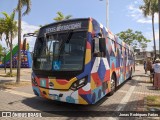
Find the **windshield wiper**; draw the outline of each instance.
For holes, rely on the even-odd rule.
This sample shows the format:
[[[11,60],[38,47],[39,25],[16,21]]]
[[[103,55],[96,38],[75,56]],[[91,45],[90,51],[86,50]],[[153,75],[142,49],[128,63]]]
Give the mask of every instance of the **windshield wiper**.
[[[63,39],[59,47],[59,51],[58,54],[59,52],[58,57],[58,62],[60,58],[60,54],[62,50],[63,48],[64,50],[64,45],[65,43],[69,43],[70,40],[73,34],[73,29],[71,32],[70,30],[66,36],[66,39],[64,41]]]

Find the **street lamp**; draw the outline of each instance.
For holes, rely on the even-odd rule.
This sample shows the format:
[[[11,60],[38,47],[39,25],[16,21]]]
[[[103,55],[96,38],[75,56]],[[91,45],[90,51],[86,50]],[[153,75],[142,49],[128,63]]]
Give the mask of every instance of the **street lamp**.
[[[106,25],[107,29],[109,26],[109,0],[106,0],[106,23],[107,27]],[[102,1],[104,0],[99,0]]]

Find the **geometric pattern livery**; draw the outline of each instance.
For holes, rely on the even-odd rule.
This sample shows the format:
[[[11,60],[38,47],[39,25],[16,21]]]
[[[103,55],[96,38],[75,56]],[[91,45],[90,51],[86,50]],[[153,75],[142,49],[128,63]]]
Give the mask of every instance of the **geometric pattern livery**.
[[[86,44],[85,57],[83,71],[79,74],[75,76],[68,80],[64,76],[62,79],[58,79],[55,77],[50,78],[50,76],[46,77],[42,77],[43,75],[42,73],[41,76],[37,76],[33,70],[32,77],[32,84],[34,93],[39,96],[54,100],[71,103],[78,104],[93,104],[100,100],[102,98],[108,93],[110,92],[111,88],[111,84],[110,82],[113,71],[116,75],[117,85],[119,85],[123,82],[130,77],[130,73],[134,71],[134,68],[133,49],[122,41],[109,30],[92,18],[88,18],[88,27]],[[94,37],[98,35],[100,32],[102,35],[106,40],[106,57],[94,57],[92,53],[92,49],[93,41]],[[75,91],[71,89],[72,86],[76,84],[76,82],[84,78],[87,79],[87,83],[82,87],[76,90]],[[73,20],[68,20],[69,23]],[[80,20],[82,19],[78,19],[76,20]],[[37,85],[35,83],[36,81]]]

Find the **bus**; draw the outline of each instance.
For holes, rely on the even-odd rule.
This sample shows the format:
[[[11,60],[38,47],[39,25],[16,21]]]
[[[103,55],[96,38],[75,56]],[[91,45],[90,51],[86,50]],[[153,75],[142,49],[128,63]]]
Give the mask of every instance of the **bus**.
[[[107,94],[111,95],[115,92],[116,88],[126,80],[131,78],[134,71],[134,55],[132,47],[128,45],[121,40],[108,29],[94,19],[92,18],[80,18],[76,19],[71,19],[53,23],[45,26],[41,27],[37,36],[33,52],[33,58],[32,73],[31,77],[32,81],[32,87],[35,95],[48,99],[64,102],[76,104],[94,104],[101,99]]]

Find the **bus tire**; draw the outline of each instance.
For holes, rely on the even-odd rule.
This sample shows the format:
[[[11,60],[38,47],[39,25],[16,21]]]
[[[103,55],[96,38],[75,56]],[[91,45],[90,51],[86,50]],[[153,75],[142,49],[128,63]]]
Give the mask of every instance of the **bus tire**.
[[[113,95],[116,89],[116,78],[115,74],[112,74],[111,81],[111,90],[109,94],[110,96]]]
[[[128,79],[131,80],[132,78],[132,69],[131,67],[130,76]]]

